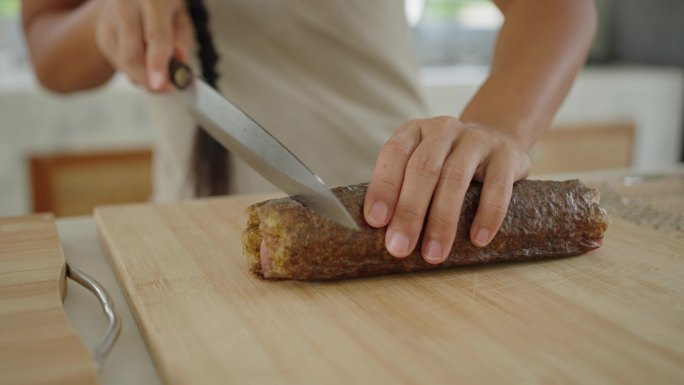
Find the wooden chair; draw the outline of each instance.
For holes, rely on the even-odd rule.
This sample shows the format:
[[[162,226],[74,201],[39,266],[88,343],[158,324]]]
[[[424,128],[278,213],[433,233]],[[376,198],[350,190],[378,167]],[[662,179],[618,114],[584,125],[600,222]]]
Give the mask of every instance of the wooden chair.
[[[76,153],[32,154],[29,160],[30,177],[32,188],[33,212],[51,212],[59,217],[91,214],[94,207],[98,205],[148,201],[152,192],[151,170],[152,152],[149,148],[140,149]]]

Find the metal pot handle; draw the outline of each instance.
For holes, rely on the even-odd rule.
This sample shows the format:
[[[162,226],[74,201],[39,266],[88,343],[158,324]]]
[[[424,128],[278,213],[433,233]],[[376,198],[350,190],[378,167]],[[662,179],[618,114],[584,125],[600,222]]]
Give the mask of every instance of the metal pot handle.
[[[121,325],[120,318],[114,306],[112,299],[104,288],[94,279],[75,267],[67,264],[66,269],[67,277],[71,279],[87,289],[97,297],[108,320],[108,325],[105,333],[101,338],[94,350],[93,355],[96,365],[98,371],[100,371],[106,357],[109,353],[117,339],[121,330]]]

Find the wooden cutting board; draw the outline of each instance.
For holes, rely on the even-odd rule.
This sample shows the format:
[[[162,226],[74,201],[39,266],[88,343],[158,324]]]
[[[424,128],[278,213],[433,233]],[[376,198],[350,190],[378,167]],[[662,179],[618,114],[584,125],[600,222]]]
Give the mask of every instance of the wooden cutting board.
[[[0,218],[0,384],[56,384],[73,385],[98,384],[95,362],[70,325],[62,306],[62,299],[66,292],[65,258],[52,215],[33,215],[24,217]]]
[[[241,234],[246,220],[245,207],[265,197],[244,196],[172,204],[107,207],[95,211],[101,238],[161,375],[167,384],[459,384],[546,383],[608,384],[682,383],[684,372],[684,231],[675,227],[655,229],[614,217],[602,249],[574,258],[528,263],[505,264],[329,283],[275,282],[259,280],[248,273],[242,257]],[[684,211],[684,193],[675,206]]]

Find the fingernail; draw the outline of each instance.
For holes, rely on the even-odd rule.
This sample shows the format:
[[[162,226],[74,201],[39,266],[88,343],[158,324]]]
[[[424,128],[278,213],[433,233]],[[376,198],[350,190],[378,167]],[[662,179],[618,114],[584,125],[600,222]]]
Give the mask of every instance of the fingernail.
[[[490,234],[489,230],[483,227],[476,232],[475,239],[475,243],[480,246],[486,246],[489,240],[489,234]]]
[[[442,260],[442,247],[440,243],[434,240],[430,240],[427,245],[426,250],[425,248],[424,258],[427,262],[432,263],[440,263]]]
[[[403,257],[409,255],[409,248],[410,242],[408,237],[404,234],[400,232],[395,232],[390,235],[390,238],[387,246],[388,250],[393,256],[398,257]]]
[[[380,226],[385,224],[387,218],[388,208],[387,204],[381,201],[373,203],[369,212],[369,216],[374,225]]]
[[[152,89],[157,90],[161,90],[163,86],[165,81],[165,77],[164,73],[157,71],[151,73],[150,80],[150,85]]]

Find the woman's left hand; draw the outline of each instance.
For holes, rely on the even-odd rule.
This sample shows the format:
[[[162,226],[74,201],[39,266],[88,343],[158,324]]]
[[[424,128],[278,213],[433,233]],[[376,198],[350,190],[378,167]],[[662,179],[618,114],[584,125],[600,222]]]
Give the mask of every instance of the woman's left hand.
[[[530,161],[525,148],[512,137],[495,129],[462,122],[454,117],[441,116],[427,119],[412,120],[399,127],[380,151],[364,204],[364,215],[367,222],[374,227],[388,226],[385,242],[387,250],[394,256],[399,258],[409,256],[417,245],[422,230],[425,223],[421,252],[426,261],[434,264],[443,262],[448,256],[454,241],[463,201],[467,189],[473,179],[484,182],[477,212],[470,230],[471,243],[479,247],[486,246],[496,234],[506,214],[514,182],[527,176]]]

